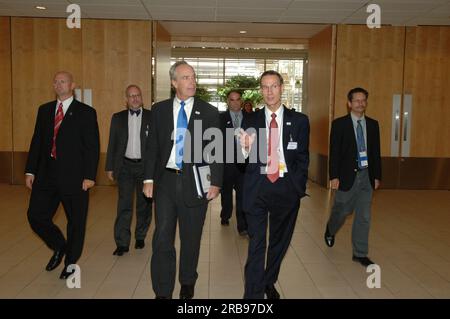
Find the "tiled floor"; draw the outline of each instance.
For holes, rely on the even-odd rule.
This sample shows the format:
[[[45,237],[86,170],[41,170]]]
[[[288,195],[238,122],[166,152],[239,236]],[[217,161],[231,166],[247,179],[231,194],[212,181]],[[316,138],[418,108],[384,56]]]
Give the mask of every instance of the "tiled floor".
[[[291,246],[283,262],[277,286],[283,298],[450,298],[450,197],[448,191],[414,191],[382,190],[375,193],[372,214],[372,226],[370,236],[370,256],[381,268],[381,288],[369,289],[366,284],[369,273],[360,265],[351,261],[351,221],[350,217],[337,236],[335,247],[327,248],[323,241],[324,226],[327,219],[331,194],[326,190],[310,182],[309,187],[310,197],[303,200]],[[52,252],[30,231],[26,216],[29,192],[22,186],[4,185],[0,186],[0,285],[0,298],[153,298],[149,266],[151,236],[146,240],[147,246],[142,250],[131,249],[129,253],[121,257],[114,256],[113,225],[116,212],[116,189],[111,187],[97,187],[92,191],[85,247],[83,255],[79,262],[81,269],[81,289],[68,289],[64,280],[57,279],[62,266],[51,273],[43,270]],[[243,294],[243,274],[248,240],[237,234],[234,218],[229,227],[220,226],[220,200],[216,199],[210,206],[203,234],[198,272],[199,276],[195,292],[195,298],[241,298]],[[60,210],[56,218],[57,225],[65,225],[64,213]],[[178,296],[179,286],[178,282],[173,296]]]

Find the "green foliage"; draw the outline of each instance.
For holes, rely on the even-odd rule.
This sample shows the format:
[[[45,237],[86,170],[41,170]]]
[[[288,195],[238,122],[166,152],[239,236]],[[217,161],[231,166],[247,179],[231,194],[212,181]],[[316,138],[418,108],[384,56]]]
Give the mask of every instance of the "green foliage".
[[[238,75],[232,77],[226,82],[224,86],[218,89],[218,94],[224,102],[226,99],[227,95],[230,91],[235,90],[241,92],[243,101],[247,100],[251,100],[254,106],[259,104],[262,100],[262,96],[259,91],[259,80],[260,79],[248,76]]]
[[[195,98],[197,98],[201,99],[206,102],[210,102],[211,100],[211,93],[205,88],[197,85],[196,90]],[[171,97],[173,97],[176,95],[176,91],[172,86],[171,88]]]
[[[195,97],[200,99],[206,102],[210,102],[211,100],[211,94],[207,89],[203,87],[197,86],[196,91]]]

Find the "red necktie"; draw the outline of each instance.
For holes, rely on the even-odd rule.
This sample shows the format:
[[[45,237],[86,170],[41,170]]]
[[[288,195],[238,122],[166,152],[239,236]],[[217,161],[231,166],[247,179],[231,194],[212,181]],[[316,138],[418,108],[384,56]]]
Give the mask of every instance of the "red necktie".
[[[56,159],[56,138],[61,124],[64,117],[63,108],[63,107],[62,103],[60,103],[55,117],[54,124],[54,131],[52,148],[51,152],[51,156],[55,159]]]
[[[273,183],[277,181],[279,177],[279,163],[278,148],[279,138],[278,125],[275,119],[277,114],[273,113],[271,114],[272,119],[270,123],[269,133],[268,156],[268,163],[267,178]]]

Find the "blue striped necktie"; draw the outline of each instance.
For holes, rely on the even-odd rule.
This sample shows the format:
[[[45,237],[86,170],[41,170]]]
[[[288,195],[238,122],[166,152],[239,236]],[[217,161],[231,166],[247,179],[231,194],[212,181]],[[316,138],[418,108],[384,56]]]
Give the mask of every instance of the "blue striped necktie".
[[[357,120],[357,145],[358,151],[357,149],[358,155],[358,166],[360,169],[366,167],[366,165],[363,166],[362,164],[362,160],[367,160],[367,154],[363,159],[360,155],[361,152],[366,152],[366,148],[363,130],[361,123],[361,120]]]
[[[180,103],[180,108],[177,119],[176,138],[176,164],[179,169],[182,169],[182,163],[184,151],[184,145],[185,133],[187,128],[188,122],[186,113],[184,107],[186,102],[182,101]]]

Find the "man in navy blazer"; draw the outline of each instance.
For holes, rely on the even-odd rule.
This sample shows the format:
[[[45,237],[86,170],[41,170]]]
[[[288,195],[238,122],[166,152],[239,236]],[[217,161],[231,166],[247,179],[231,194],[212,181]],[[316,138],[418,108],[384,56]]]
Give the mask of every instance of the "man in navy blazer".
[[[244,179],[243,196],[243,208],[246,214],[250,239],[247,262],[245,268],[245,289],[244,298],[257,299],[263,299],[265,293],[268,299],[277,299],[281,298],[274,285],[278,279],[281,263],[289,246],[295,226],[300,204],[300,199],[305,196],[309,161],[309,121],[306,115],[287,108],[281,103],[281,97],[283,90],[283,77],[276,71],[266,71],[261,75],[260,84],[266,106],[263,110],[254,113],[248,118],[244,120],[240,141],[243,148],[244,156],[248,156],[249,161]],[[268,223],[270,223],[269,244],[266,257],[266,235]]]
[[[35,128],[28,155],[25,172],[25,182],[27,187],[32,190],[28,210],[28,219],[32,229],[54,253],[46,267],[47,272],[55,269],[61,262],[65,254],[65,266],[60,276],[61,279],[67,279],[74,269],[70,270],[68,266],[76,263],[81,256],[84,240],[88,207],[89,189],[94,186],[99,158],[99,134],[96,113],[95,109],[74,99],[73,92],[75,86],[72,75],[67,72],[57,72],[54,78],[53,85],[57,100],[45,104],[39,107]],[[62,203],[68,220],[67,229],[67,240],[52,220],[60,203]]]
[[[329,165],[330,185],[336,192],[329,220],[326,227],[324,236],[326,245],[331,248],[334,244],[335,235],[344,223],[346,218],[350,213],[355,212],[352,230],[353,261],[358,262],[366,267],[375,263],[367,257],[371,211],[370,210],[373,190],[378,189],[381,181],[381,166],[379,125],[377,121],[364,115],[367,106],[368,92],[362,88],[353,88],[348,92],[347,99],[349,114],[333,120],[330,135],[330,148]]]

